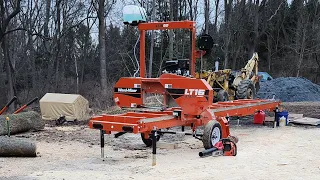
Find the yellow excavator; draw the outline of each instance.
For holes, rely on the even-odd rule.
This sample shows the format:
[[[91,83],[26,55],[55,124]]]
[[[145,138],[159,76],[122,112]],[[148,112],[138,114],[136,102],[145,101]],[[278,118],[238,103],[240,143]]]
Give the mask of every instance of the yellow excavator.
[[[200,57],[200,71],[195,73],[195,77],[199,79],[204,79],[210,84],[214,91],[214,101],[225,101],[239,99],[252,99],[256,98],[256,94],[260,88],[259,83],[261,78],[258,75],[258,62],[259,58],[257,52],[253,53],[252,58],[248,60],[247,65],[239,71],[234,71],[230,69],[218,70],[219,63],[217,61],[215,64],[215,70],[202,70],[203,62],[203,58],[205,54],[210,54],[212,48],[214,44],[211,36],[206,34],[200,36],[197,43],[198,50],[197,56],[198,60]],[[189,71],[189,59],[177,59],[173,60],[171,59],[166,62],[163,73],[172,73],[181,75],[186,76],[190,76]]]
[[[259,58],[257,53],[253,53],[252,58],[247,62],[246,66],[239,71],[233,71],[229,69],[218,70],[218,64],[216,63],[215,71],[201,71],[201,73],[197,72],[195,77],[199,79],[204,79],[211,85],[214,90],[214,101],[225,101],[237,99],[252,99],[256,98],[256,94],[260,88],[259,84],[260,78],[258,75],[258,62]]]

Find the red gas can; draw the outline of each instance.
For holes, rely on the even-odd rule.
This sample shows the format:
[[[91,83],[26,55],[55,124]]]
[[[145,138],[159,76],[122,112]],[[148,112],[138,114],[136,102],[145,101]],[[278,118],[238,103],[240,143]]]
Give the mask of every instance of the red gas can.
[[[265,112],[261,110],[257,111],[254,115],[254,124],[263,124],[263,123],[265,120]]]

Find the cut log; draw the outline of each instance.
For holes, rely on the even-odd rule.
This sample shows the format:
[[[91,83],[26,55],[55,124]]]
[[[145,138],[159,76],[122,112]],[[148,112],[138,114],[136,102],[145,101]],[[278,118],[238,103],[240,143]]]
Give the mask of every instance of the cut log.
[[[15,134],[28,131],[31,130],[38,131],[42,129],[44,129],[45,123],[41,118],[40,114],[37,114],[39,113],[32,111],[28,111],[30,112],[24,112],[17,114],[1,115],[0,118],[0,136],[8,134],[7,124],[6,119],[6,117],[9,117],[10,125],[10,134]]]
[[[37,153],[36,152],[36,143],[28,140],[20,139],[14,137],[0,136],[0,157],[36,157]]]

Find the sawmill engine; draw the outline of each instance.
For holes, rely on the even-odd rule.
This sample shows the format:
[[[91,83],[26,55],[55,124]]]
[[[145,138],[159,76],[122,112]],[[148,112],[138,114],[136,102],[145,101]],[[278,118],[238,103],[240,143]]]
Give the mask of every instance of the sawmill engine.
[[[163,69],[162,73],[168,73],[180,75],[185,76],[190,76],[189,65],[189,59],[179,59],[175,60],[170,60],[166,61],[165,66]]]
[[[190,59],[174,59],[172,60],[167,60],[163,69],[162,73],[170,73],[185,76],[190,76],[190,68],[189,70],[190,64],[189,65]],[[210,56],[211,49],[213,48],[214,42],[213,44],[213,39],[210,35],[206,34],[202,34],[204,35],[199,36],[197,44],[197,46],[199,54],[195,57],[200,60],[203,58],[208,58],[206,57]]]

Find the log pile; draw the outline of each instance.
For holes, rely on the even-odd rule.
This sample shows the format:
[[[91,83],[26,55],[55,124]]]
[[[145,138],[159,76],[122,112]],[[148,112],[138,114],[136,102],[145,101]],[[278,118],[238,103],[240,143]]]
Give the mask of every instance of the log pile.
[[[30,112],[25,112],[17,114],[4,115],[0,115],[0,152],[0,157],[36,157],[36,146],[35,142],[25,139],[21,139],[14,137],[1,136],[2,135],[7,135],[8,133],[7,122],[6,117],[9,117],[10,130],[10,134],[15,134],[30,131],[30,130],[37,131],[44,129],[45,123],[41,118],[39,113],[32,111],[28,111]]]
[[[30,112],[24,112],[17,114],[4,115],[0,115],[0,136],[3,135],[7,135],[8,133],[6,118],[7,117],[9,117],[10,125],[10,134],[15,134],[30,131],[30,130],[37,131],[44,129],[45,123],[42,119],[39,113],[32,111],[28,111]]]
[[[14,137],[0,136],[0,157],[36,157],[37,153],[36,152],[36,143],[28,140],[16,138]]]

